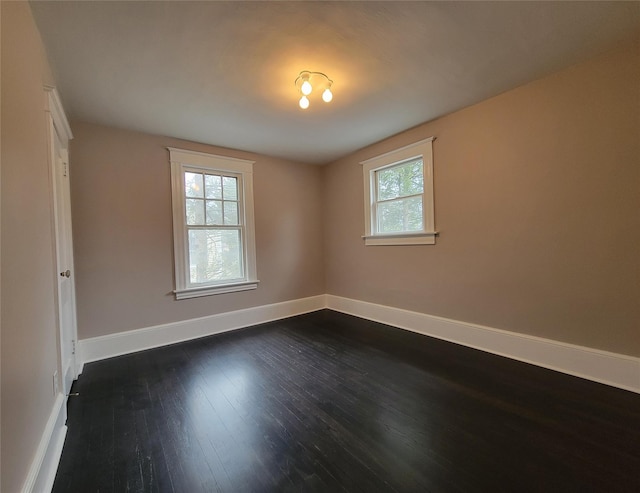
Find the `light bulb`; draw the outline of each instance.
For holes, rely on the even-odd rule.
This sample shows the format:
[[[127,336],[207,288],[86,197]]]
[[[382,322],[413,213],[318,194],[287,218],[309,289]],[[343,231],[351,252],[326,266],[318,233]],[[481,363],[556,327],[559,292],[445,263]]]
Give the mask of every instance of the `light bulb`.
[[[304,95],[300,98],[299,103],[300,108],[305,109],[307,109],[309,106],[309,102],[308,98]]]
[[[302,94],[306,96],[310,94],[311,93],[313,88],[312,87],[311,83],[307,80],[306,80],[302,83],[301,88],[301,90]]]
[[[329,102],[331,101],[333,96],[331,90],[328,88],[323,92],[322,97],[323,101],[328,103]]]

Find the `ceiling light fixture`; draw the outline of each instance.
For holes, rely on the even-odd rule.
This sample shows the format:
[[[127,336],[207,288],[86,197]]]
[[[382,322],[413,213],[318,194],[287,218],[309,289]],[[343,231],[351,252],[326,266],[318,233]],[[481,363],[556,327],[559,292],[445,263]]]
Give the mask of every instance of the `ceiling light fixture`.
[[[310,106],[310,101],[308,97],[315,89],[322,90],[322,100],[327,103],[333,99],[333,95],[331,89],[333,82],[328,76],[320,72],[302,71],[295,80],[295,85],[301,96],[299,102],[299,108],[306,109]]]

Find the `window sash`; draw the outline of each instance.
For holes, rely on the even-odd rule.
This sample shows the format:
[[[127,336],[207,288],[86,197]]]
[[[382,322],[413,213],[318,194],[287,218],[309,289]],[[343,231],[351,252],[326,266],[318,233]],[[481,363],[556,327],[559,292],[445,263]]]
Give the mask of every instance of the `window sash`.
[[[422,156],[418,156],[410,159],[394,163],[377,168],[371,170],[371,179],[373,183],[373,199],[371,208],[372,222],[372,235],[414,234],[425,233],[425,227],[424,188],[425,175],[424,177],[424,161]],[[379,199],[380,191],[380,174],[381,172],[415,164],[421,162],[422,180],[422,192],[411,194],[401,194],[400,192],[392,198],[384,199]],[[419,229],[410,229],[404,228],[391,231],[384,231],[381,222],[380,206],[386,204],[397,202],[403,202],[415,197],[419,197],[421,205],[422,213],[421,222],[423,226]],[[406,211],[403,211],[402,220],[404,226],[407,222]]]
[[[183,198],[184,216],[184,250],[186,254],[184,259],[185,267],[185,284],[187,289],[209,286],[229,284],[235,281],[248,281],[245,265],[247,264],[244,228],[243,199],[243,182],[241,174],[220,172],[191,166],[183,166],[181,174],[183,190],[185,190]],[[194,282],[191,278],[191,253],[190,234],[191,230],[239,230],[240,266],[241,276],[217,280],[208,280],[200,282]],[[194,173],[203,175],[203,182],[206,175],[232,178],[236,178],[237,196],[237,201],[224,200],[224,191],[222,191],[221,199],[207,199],[205,190],[203,190],[203,197],[190,197],[186,194],[185,173]],[[195,199],[204,201],[204,218],[205,224],[188,224],[186,213],[186,201]],[[223,224],[206,224],[206,200],[223,202]],[[234,202],[238,204],[238,224],[224,224],[224,202]]]
[[[184,191],[185,224],[189,227],[198,226],[214,227],[223,226],[236,226],[244,224],[244,203],[242,174],[238,174],[217,172],[212,172],[209,170],[204,170],[200,168],[184,166],[182,172],[182,182],[186,184],[185,173],[191,173],[203,175],[203,183],[205,183],[202,197],[190,196]],[[203,201],[203,223],[190,224],[186,215],[187,211],[187,200]],[[222,181],[221,198],[206,198],[206,176],[220,177]],[[207,223],[207,202],[219,202],[221,205],[221,211],[222,223]],[[236,199],[225,199],[224,196],[224,177],[236,179]],[[225,203],[232,203],[237,204],[237,221],[234,223],[225,224]]]
[[[373,177],[375,185],[375,201],[378,202],[411,196],[412,195],[424,195],[424,182],[425,178],[423,156],[417,156],[419,157],[394,163],[377,168],[373,170]],[[412,165],[419,162],[421,163],[422,185],[422,192],[411,194],[399,194],[387,199],[379,199],[380,193],[380,176],[383,172],[410,165]]]
[[[384,235],[395,234],[411,234],[424,233],[425,231],[424,209],[423,194],[416,194],[418,195],[405,196],[375,203],[372,212],[373,213],[376,226],[376,234]],[[388,231],[383,229],[382,220],[382,215],[380,211],[381,206],[395,203],[401,203],[405,205],[401,214],[403,228]],[[422,211],[420,215],[420,220],[422,227],[418,229],[411,229],[406,225],[410,220],[409,216],[410,212],[407,209],[405,204],[413,198],[420,198],[420,207]]]
[[[425,193],[417,193],[419,194],[414,194],[398,196],[390,199],[376,200],[375,203],[377,204],[381,204],[385,203],[390,202],[407,199],[415,197],[423,197]]]
[[[213,227],[205,226],[197,226],[195,227],[187,226],[185,236],[186,243],[187,287],[199,287],[213,285],[222,285],[237,281],[247,281],[246,271],[245,264],[246,266],[245,253],[246,249],[244,243],[244,226]],[[190,236],[190,231],[237,231],[238,235],[239,267],[240,275],[233,277],[229,277],[221,279],[209,279],[199,282],[191,280],[191,270],[192,264]]]

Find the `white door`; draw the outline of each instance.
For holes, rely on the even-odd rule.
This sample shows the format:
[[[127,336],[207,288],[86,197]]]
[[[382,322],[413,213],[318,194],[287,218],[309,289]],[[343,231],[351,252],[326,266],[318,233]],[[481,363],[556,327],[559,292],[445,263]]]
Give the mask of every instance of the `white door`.
[[[57,263],[57,291],[59,332],[58,336],[59,348],[59,365],[61,390],[65,395],[69,394],[72,383],[77,377],[75,350],[77,336],[75,294],[72,235],[71,222],[69,164],[68,160],[67,143],[61,136],[55,121],[56,113],[52,112],[50,116],[49,126],[51,138],[51,158],[54,198],[55,232]]]

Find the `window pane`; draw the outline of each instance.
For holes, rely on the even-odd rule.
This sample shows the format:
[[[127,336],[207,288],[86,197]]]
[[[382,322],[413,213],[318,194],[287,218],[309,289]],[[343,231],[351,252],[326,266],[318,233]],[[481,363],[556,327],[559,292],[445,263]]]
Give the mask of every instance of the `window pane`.
[[[238,225],[238,202],[224,202],[224,225]]]
[[[399,197],[423,193],[423,163],[421,159],[384,169],[376,172],[376,176],[378,188],[378,200],[387,200]]]
[[[200,283],[239,279],[243,278],[243,273],[241,239],[239,230],[221,230],[211,229],[203,230],[189,230],[189,255],[190,283]]]
[[[187,197],[194,197],[203,198],[203,174],[197,173],[185,172],[185,193]]]
[[[378,232],[382,233],[397,232],[403,231],[402,224],[402,205],[398,200],[393,202],[387,202],[379,204],[377,208],[378,217]]]
[[[185,203],[186,207],[186,219],[188,225],[204,225],[204,200],[198,199],[186,199]]]
[[[215,200],[206,200],[206,221],[207,225],[223,225],[222,214],[222,202]]]
[[[223,191],[224,195],[223,196],[224,200],[238,200],[237,185],[237,178],[233,177],[223,177]]]
[[[399,186],[396,174],[393,169],[387,169],[376,172],[376,177],[378,189],[378,193],[377,200],[386,200],[398,197],[399,193]]]
[[[205,177],[205,193],[206,198],[221,199],[222,197],[222,185],[221,176],[207,174]]]
[[[423,230],[422,196],[404,199],[400,199],[388,202],[379,203],[377,206],[378,231],[380,233],[414,232]]]
[[[423,204],[422,197],[413,197],[405,200],[405,209],[406,231],[421,231],[424,229],[423,218]]]

